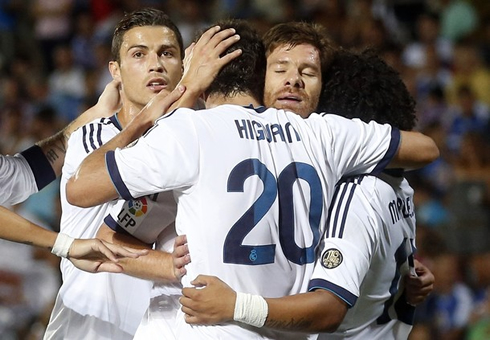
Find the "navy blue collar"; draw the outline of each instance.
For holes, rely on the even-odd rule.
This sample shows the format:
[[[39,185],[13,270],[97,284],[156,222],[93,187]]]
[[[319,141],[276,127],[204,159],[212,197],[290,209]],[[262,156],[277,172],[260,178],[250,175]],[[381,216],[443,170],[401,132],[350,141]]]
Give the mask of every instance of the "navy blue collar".
[[[267,109],[267,108],[263,106],[255,107],[251,104],[248,105],[243,107],[254,110],[258,113],[262,113],[266,111]]]
[[[118,119],[117,115],[119,114],[117,113],[112,116],[108,118],[111,120],[111,121],[116,127],[117,128],[121,131],[122,129],[122,127],[119,120]]]

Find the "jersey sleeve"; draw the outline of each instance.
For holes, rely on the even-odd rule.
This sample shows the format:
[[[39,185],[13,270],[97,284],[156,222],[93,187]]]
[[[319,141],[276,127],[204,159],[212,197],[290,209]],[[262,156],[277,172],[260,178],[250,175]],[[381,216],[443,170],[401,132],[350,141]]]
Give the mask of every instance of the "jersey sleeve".
[[[379,124],[373,121],[369,123],[365,123],[358,119],[349,119],[333,114],[323,114],[322,117],[327,121],[327,127],[323,132],[323,137],[327,138],[326,145],[331,148],[332,162],[337,168],[338,175],[347,176],[359,174],[370,174],[377,175],[386,167],[395,155],[398,150],[400,142],[400,131],[387,124]]]
[[[360,293],[360,286],[369,269],[372,257],[377,247],[381,220],[371,206],[369,200],[363,192],[359,185],[363,177],[359,176],[339,184],[336,189],[327,226],[313,274],[308,287],[310,291],[317,289],[327,289],[342,299],[351,307],[355,304]]]
[[[31,195],[39,191],[36,184],[36,180],[33,172],[26,159],[21,154],[17,154],[14,156],[6,156],[0,155],[0,205],[13,205],[21,202],[27,199]]]
[[[161,118],[155,124],[146,134],[131,145],[122,149],[117,149],[106,154],[106,165],[113,184],[121,197],[127,200],[164,191],[183,189],[191,185],[197,180],[199,173],[199,151],[198,138],[193,125],[192,116],[198,114],[191,110],[178,109],[171,114]]]
[[[107,226],[116,232],[130,235],[145,243],[150,244],[154,243],[163,230],[174,222],[176,213],[176,204],[171,192],[151,195],[127,201],[121,200],[114,206],[109,214],[104,220]]]
[[[91,153],[102,146],[119,133],[120,129],[115,123],[115,117],[99,119],[83,126],[72,133],[68,141],[68,147],[63,168],[63,176],[69,177],[74,174],[81,162]]]

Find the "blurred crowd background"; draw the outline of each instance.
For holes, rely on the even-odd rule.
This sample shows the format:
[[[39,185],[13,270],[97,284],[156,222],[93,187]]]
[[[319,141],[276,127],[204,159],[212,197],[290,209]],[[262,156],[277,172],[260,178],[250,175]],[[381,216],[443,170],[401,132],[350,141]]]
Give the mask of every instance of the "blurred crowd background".
[[[104,87],[111,79],[107,66],[113,29],[124,13],[143,7],[155,7],[167,12],[182,32],[186,47],[194,37],[194,32],[222,18],[232,17],[250,20],[262,34],[276,23],[297,20],[316,22],[326,26],[333,42],[342,47],[356,49],[373,48],[398,71],[417,102],[418,129],[434,138],[441,151],[440,159],[424,169],[407,173],[414,190],[418,225],[417,240],[418,258],[432,270],[436,277],[435,289],[426,302],[417,308],[416,323],[410,339],[490,339],[490,222],[489,218],[490,156],[490,0],[176,0],[0,0],[0,153],[11,155],[57,132],[81,112],[94,104]],[[2,241],[0,245],[0,339],[40,339],[60,282],[58,259],[44,250]],[[47,228],[57,230],[60,217],[58,183],[55,182],[22,204],[11,208],[21,215]]]

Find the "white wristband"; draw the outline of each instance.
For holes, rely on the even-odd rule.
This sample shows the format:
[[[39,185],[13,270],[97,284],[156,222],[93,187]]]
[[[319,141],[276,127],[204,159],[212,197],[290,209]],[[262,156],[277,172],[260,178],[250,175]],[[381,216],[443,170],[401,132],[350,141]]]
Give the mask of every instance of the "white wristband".
[[[243,323],[257,327],[261,328],[265,324],[268,314],[268,305],[266,301],[262,296],[243,293],[237,292],[234,314],[234,320]]]
[[[61,233],[59,233],[54,244],[52,248],[51,253],[57,255],[57,256],[67,258],[71,246],[75,238],[72,237],[68,235]]]

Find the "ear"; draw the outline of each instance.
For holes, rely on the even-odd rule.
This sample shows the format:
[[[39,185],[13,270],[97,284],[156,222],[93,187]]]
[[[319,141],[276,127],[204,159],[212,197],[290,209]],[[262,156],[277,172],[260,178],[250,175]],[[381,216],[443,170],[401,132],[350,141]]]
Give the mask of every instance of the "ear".
[[[113,79],[121,81],[120,69],[119,65],[117,61],[110,61],[108,67]]]

